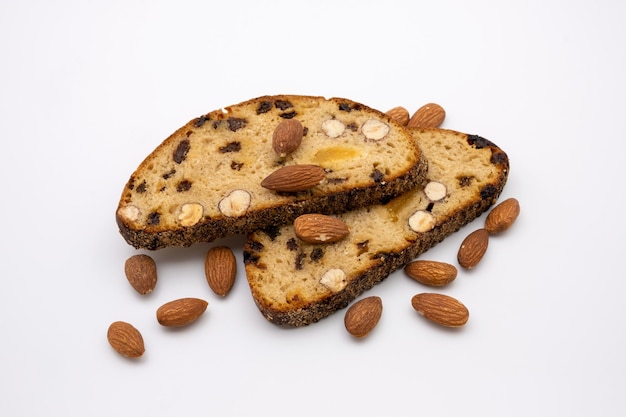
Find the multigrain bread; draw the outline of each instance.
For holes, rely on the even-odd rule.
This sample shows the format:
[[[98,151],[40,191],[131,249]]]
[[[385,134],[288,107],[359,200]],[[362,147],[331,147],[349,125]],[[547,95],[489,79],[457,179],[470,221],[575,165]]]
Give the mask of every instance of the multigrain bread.
[[[346,306],[358,296],[419,255],[483,213],[497,200],[507,180],[510,163],[505,152],[489,141],[481,137],[443,129],[414,129],[412,134],[428,160],[429,168],[427,179],[419,186],[387,203],[359,209],[333,217],[344,222],[349,228],[349,236],[335,243],[307,243],[297,237],[292,224],[249,233],[244,249],[245,270],[253,298],[265,318],[278,325],[303,326],[315,322]]]
[[[427,165],[420,150],[404,127],[383,113],[347,99],[288,95],[261,97],[215,111],[192,120],[172,134],[142,162],[126,184],[116,211],[116,221],[125,240],[136,248],[155,249],[173,246],[185,246],[291,222],[300,214],[312,212],[332,214],[387,201],[422,182],[427,170]],[[274,188],[272,180],[263,181],[280,168],[285,166],[308,167],[318,169],[310,175],[318,179],[303,190]],[[285,149],[274,143],[274,134],[278,126],[287,120],[300,121],[295,149]],[[297,173],[287,177],[299,181],[310,173]]]

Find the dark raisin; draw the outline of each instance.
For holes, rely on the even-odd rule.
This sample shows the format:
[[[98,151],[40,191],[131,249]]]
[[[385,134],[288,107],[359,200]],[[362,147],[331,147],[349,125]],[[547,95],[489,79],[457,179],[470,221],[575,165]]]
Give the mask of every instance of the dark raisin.
[[[181,140],[173,154],[173,160],[178,164],[182,163],[185,160],[188,153],[190,149],[190,142],[188,139],[184,139],[182,140]]]
[[[247,243],[249,249],[257,252],[263,249],[264,247],[264,245],[258,241],[252,240]]]
[[[168,172],[164,173],[162,176],[162,178],[166,180],[172,177],[176,172],[176,171],[177,170],[173,169]]]
[[[290,238],[287,242],[287,249],[291,251],[298,250],[299,246],[295,238]]]
[[[153,226],[158,225],[160,222],[160,213],[156,212],[153,212],[148,215],[147,222],[148,225]]]
[[[469,144],[474,146],[478,149],[481,149],[485,147],[495,146],[492,142],[480,136],[476,135],[468,135],[468,136],[467,140]]]
[[[231,117],[231,118],[227,119],[229,131],[230,130],[234,132],[246,126],[247,121],[245,119]]]
[[[490,160],[492,164],[499,164],[506,163],[508,159],[508,157],[505,152],[501,151],[497,151],[493,152]]]
[[[434,203],[432,202],[430,202],[427,206],[425,210],[428,212],[431,212],[434,206]]]
[[[236,141],[235,142],[231,142],[229,143],[225,146],[220,147],[219,150],[221,153],[238,152],[241,150],[241,143]]]
[[[146,192],[147,188],[147,185],[145,180],[138,186],[137,187],[136,192],[138,193],[142,193]]]
[[[177,185],[177,192],[183,192],[187,191],[191,188],[192,184],[192,182],[188,180],[181,180]]]
[[[348,129],[354,132],[356,132],[358,130],[358,126],[355,122],[351,122],[345,127]]]
[[[349,112],[353,111],[352,110],[351,105],[348,103],[340,103],[339,106],[339,110]]]
[[[481,197],[483,200],[487,200],[491,199],[496,196],[497,196],[498,192],[498,188],[493,185],[489,184],[487,185],[481,189],[480,193]]]
[[[212,125],[213,129],[217,129],[220,125],[222,121],[221,120],[217,120],[212,123]]]
[[[243,167],[244,163],[239,163],[235,161],[232,161],[230,166],[231,168],[232,169],[238,171]]]
[[[302,252],[301,252],[296,256],[295,263],[295,268],[298,270],[302,270],[303,268],[303,261],[306,256],[306,254]]]
[[[378,183],[382,181],[384,177],[384,174],[380,171],[377,169],[375,169],[370,176],[374,181],[374,182]]]
[[[283,113],[279,115],[282,118],[287,119],[291,119],[293,118],[298,114],[294,111],[291,112]]]
[[[280,231],[278,226],[271,226],[267,228],[262,231],[273,241],[280,235]]]
[[[209,120],[209,119],[206,115],[202,115],[204,116],[201,116],[195,120],[194,125],[197,128],[199,128],[203,126],[205,122]],[[188,135],[189,137],[189,134]]]
[[[460,178],[459,179],[459,186],[464,187],[470,186],[472,181],[472,177],[464,176]]]
[[[262,101],[257,108],[256,113],[257,115],[260,114],[266,113],[270,111],[272,107],[272,103],[269,101]]]
[[[289,108],[293,107],[292,103],[288,102],[290,101],[282,100],[276,100],[275,103],[274,102],[276,108],[280,110],[285,110]]]
[[[243,254],[243,258],[244,264],[251,264],[251,263],[255,264],[259,261],[260,257],[247,251],[244,251]]]
[[[314,248],[310,255],[310,259],[314,262],[316,262],[320,260],[324,255],[324,251],[320,248]]]

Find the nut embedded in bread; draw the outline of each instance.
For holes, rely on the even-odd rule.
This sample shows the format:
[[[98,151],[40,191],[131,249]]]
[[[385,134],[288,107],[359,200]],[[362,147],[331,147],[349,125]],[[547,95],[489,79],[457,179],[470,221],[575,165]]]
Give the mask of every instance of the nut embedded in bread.
[[[121,233],[128,243],[138,248],[155,249],[172,246],[188,246],[197,242],[207,242],[230,235],[241,234],[293,221],[299,215],[312,212],[333,214],[368,205],[384,202],[411,189],[423,180],[427,167],[421,151],[405,128],[381,112],[347,99],[284,95],[261,97],[209,113],[192,120],[173,134],[145,159],[131,176],[123,191],[116,213],[116,219]],[[287,177],[266,179],[284,167],[296,167],[299,177]],[[298,120],[295,126],[280,124],[287,120]],[[264,187],[269,181],[273,187]]]
[[[335,216],[349,227],[350,235],[334,243],[309,243],[298,238],[292,225],[250,233],[244,249],[245,270],[253,297],[262,314],[273,323],[294,326],[303,326],[317,321],[346,306],[361,294],[416,257],[486,211],[498,198],[507,180],[509,169],[508,156],[498,147],[482,137],[441,129],[415,129],[412,134],[428,160],[429,170],[427,177],[421,185],[387,203],[355,210]]]

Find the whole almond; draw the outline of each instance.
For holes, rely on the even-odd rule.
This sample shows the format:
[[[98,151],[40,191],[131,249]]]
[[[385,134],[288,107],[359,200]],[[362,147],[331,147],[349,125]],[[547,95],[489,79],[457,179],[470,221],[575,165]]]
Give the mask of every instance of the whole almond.
[[[453,265],[447,263],[427,260],[416,260],[406,265],[404,269],[409,277],[420,283],[431,286],[445,286],[454,280],[457,275],[457,268]]]
[[[494,234],[501,233],[509,228],[515,221],[519,215],[520,211],[520,206],[518,200],[514,198],[510,198],[503,201],[493,208],[493,209],[488,215],[485,221],[485,228],[489,234]]]
[[[225,246],[216,246],[209,249],[205,258],[205,273],[208,285],[217,295],[226,296],[231,289],[235,281],[237,268],[235,255],[229,247]]]
[[[143,254],[137,254],[139,255],[134,255],[127,259],[125,263],[125,274],[132,287],[139,293],[143,295],[152,292],[156,285],[157,281],[157,270],[155,261],[150,256]]]
[[[121,355],[128,358],[137,358],[143,355],[145,351],[144,341],[140,332],[132,325],[126,322],[120,321],[115,321],[109,327],[107,333],[107,338],[111,346]]]
[[[319,166],[310,164],[300,164],[298,165],[291,165],[285,166],[275,171],[264,179],[260,184],[265,188],[279,192],[294,192],[305,191],[319,184],[325,177],[325,170]]]
[[[483,257],[487,249],[489,240],[489,233],[484,229],[477,229],[466,237],[463,241],[460,247],[457,255],[457,259],[461,267],[468,269],[475,267]]]
[[[209,304],[204,300],[196,298],[181,298],[164,304],[157,309],[156,316],[159,323],[164,326],[169,327],[180,327],[189,325],[196,320],[199,316],[203,314]]]
[[[439,128],[445,119],[445,110],[439,105],[435,103],[428,103],[418,109],[411,117],[406,127],[419,128]]]
[[[414,296],[411,301],[413,308],[420,314],[426,318],[440,325],[448,327],[459,327],[465,325],[469,318],[469,311],[463,304],[454,298],[446,295],[434,293],[422,293]]]
[[[281,122],[276,128],[273,134],[272,148],[279,157],[283,158],[292,153],[299,147],[302,141],[304,130],[302,123],[295,119],[288,119]]]
[[[344,324],[347,331],[352,335],[360,338],[365,336],[371,332],[377,324],[382,314],[382,301],[380,297],[374,296],[370,296],[354,303],[346,312],[344,319]]]
[[[410,117],[408,110],[403,107],[399,106],[391,109],[384,113],[403,126],[407,126],[409,121]]]
[[[320,214],[305,214],[296,218],[294,222],[294,230],[297,237],[306,242],[311,243],[331,243],[339,241],[349,235],[349,228],[344,222],[337,218]]]

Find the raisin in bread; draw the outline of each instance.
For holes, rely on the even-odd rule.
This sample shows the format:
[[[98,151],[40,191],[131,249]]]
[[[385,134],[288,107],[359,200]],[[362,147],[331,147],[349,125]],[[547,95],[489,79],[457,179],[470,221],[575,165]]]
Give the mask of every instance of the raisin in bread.
[[[297,237],[293,225],[259,231],[249,234],[244,249],[245,270],[253,298],[263,315],[272,323],[301,326],[315,322],[346,306],[358,296],[419,255],[486,211],[498,198],[508,177],[509,161],[504,151],[484,138],[443,129],[416,129],[411,132],[427,158],[429,167],[428,176],[421,185],[385,204],[370,206],[332,217],[343,221],[350,231],[347,237],[334,243],[308,243]]]
[[[131,176],[123,191],[116,213],[116,219],[122,236],[133,246],[152,250],[172,246],[184,246],[290,222],[299,215],[309,212],[338,213],[362,206],[386,201],[409,190],[421,182],[426,174],[427,166],[422,154],[405,128],[383,113],[347,99],[288,95],[261,97],[215,111],[192,120],[169,137],[148,156]],[[299,131],[287,127],[290,140],[285,149],[273,143],[276,127],[286,120],[298,121]],[[282,173],[281,178],[265,179],[284,166],[295,166],[305,171]],[[305,184],[304,188],[281,188],[279,182]]]

